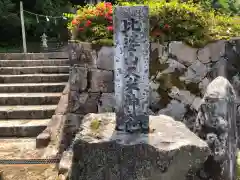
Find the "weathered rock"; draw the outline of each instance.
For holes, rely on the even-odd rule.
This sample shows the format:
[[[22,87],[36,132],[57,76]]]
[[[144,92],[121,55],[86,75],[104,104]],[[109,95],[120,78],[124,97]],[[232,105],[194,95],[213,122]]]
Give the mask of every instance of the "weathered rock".
[[[151,108],[154,112],[159,110],[161,108],[161,104],[159,103],[161,99],[161,98],[158,92],[155,90],[151,88],[150,87],[150,91],[149,95],[150,94],[149,100],[150,110]]]
[[[98,112],[100,113],[109,112],[113,112],[114,110],[115,105],[114,94],[112,93],[103,93],[101,96],[101,97],[98,104]]]
[[[215,62],[219,60],[223,55],[224,57],[225,51],[225,44],[226,42],[222,40],[220,41],[219,41],[212,43],[208,45],[211,53],[211,61]]]
[[[180,62],[185,65],[189,66],[190,65],[195,61],[196,61],[197,57],[197,49],[191,47],[181,42],[171,42],[169,45],[169,53],[176,57],[179,61]]]
[[[215,63],[212,70],[213,72],[213,77],[215,78],[219,76],[227,77],[227,73],[226,71],[229,64],[229,60],[224,57],[221,57],[218,62]]]
[[[59,174],[57,178],[59,178],[56,180],[67,180],[67,175]]]
[[[239,92],[240,86],[240,77],[238,73],[236,74],[232,77],[232,84],[235,90],[237,90],[238,94],[240,94]]]
[[[64,95],[69,93],[70,89],[70,83],[68,82],[65,87],[62,93],[63,95],[64,93]]]
[[[200,177],[205,180],[213,179],[216,180],[236,180],[237,140],[236,118],[235,107],[235,102],[236,96],[233,88],[229,81],[223,77],[219,76],[211,82],[208,86],[198,113],[195,126],[194,131],[199,137],[206,141],[211,149],[211,155],[205,163],[202,172],[205,173],[200,173]],[[203,178],[201,174],[205,174]]]
[[[66,118],[67,120],[65,125],[67,125],[69,127],[70,131],[74,132],[74,131],[78,130],[78,129],[80,126],[82,122],[83,116],[83,115],[74,114],[70,113],[68,113]]]
[[[150,81],[150,89],[155,90],[157,90],[159,88],[160,84],[156,82]]]
[[[177,70],[181,71],[182,70],[187,68],[184,66],[184,65],[177,61],[173,59],[169,58],[166,63],[168,64],[168,68],[162,71],[162,73],[171,73],[176,71]]]
[[[82,123],[83,115],[68,113],[65,118],[64,126],[62,127],[61,131],[58,136],[59,138],[57,142],[58,143],[59,151],[60,154],[64,152],[67,148],[68,149],[71,144],[72,140],[73,140],[76,133],[79,128],[81,123]]]
[[[152,58],[155,58],[155,56],[157,57],[162,57],[164,54],[165,45],[164,47],[162,44],[158,43],[151,43],[150,46],[151,50],[150,48],[151,52],[149,53],[153,56],[154,53],[154,57],[150,57]],[[163,61],[166,59],[162,58],[158,60],[162,63],[166,61]]]
[[[196,120],[197,112],[193,111],[189,111],[189,109],[187,109],[187,112],[181,122],[183,122],[188,128],[189,129],[192,131],[194,130]]]
[[[202,99],[200,97],[196,97],[193,101],[193,102],[191,106],[191,108],[196,109],[194,110],[198,110],[202,102]]]
[[[64,151],[62,155],[62,157],[59,164],[59,174],[64,174],[68,173],[72,165],[72,157],[73,155],[71,150],[67,150],[69,151]]]
[[[49,122],[46,129],[40,134],[37,136],[36,141],[36,147],[39,148],[47,147],[48,145],[52,144],[57,145],[54,147],[58,148],[59,143],[61,143],[60,141],[62,130],[63,129],[65,125],[66,117],[65,115],[55,115],[57,114],[53,115],[51,121],[49,121]]]
[[[182,103],[186,105],[191,105],[195,98],[195,96],[190,92],[186,90],[181,90],[174,86],[173,86],[170,93],[169,92],[169,96],[180,101]]]
[[[88,95],[87,93],[82,93],[80,94],[79,92],[75,91],[70,91],[69,93],[69,97],[68,112],[72,113],[76,113],[81,114],[83,111],[85,102],[87,101]]]
[[[81,42],[83,43],[77,43],[73,41],[74,42],[69,42],[69,56],[70,64],[72,65],[76,64],[83,65],[87,65],[89,67],[96,67],[96,54],[92,48],[92,44],[90,43]]]
[[[192,65],[188,67],[187,71],[185,72],[184,76],[180,77],[180,80],[185,81],[187,83],[192,82],[197,83],[199,82],[205,77],[209,70],[208,67],[199,61],[195,61]]]
[[[211,81],[207,78],[204,78],[199,84],[199,89],[201,89],[202,96],[204,94],[207,87],[210,82]]]
[[[109,92],[113,92],[114,88],[113,77],[113,72],[111,71],[102,70],[98,70],[92,69],[91,72],[90,88],[89,91],[92,92],[105,92],[105,93]]]
[[[114,69],[113,64],[114,66],[114,60],[113,62],[114,54],[114,48],[112,47],[105,47],[103,46],[98,53],[97,64],[97,66],[99,69],[112,70]]]
[[[49,132],[45,132],[43,131],[42,133],[37,136],[36,141],[36,148],[42,148],[46,147],[49,143],[51,139],[51,136]]]
[[[186,111],[185,105],[180,102],[176,100],[171,100],[171,101],[167,106],[166,108],[162,109],[158,112],[158,114],[162,114],[170,116],[175,119],[177,120],[181,120],[184,116],[187,110]]]
[[[73,145],[73,161],[70,176],[70,180],[118,180],[122,179],[127,180],[137,180],[141,179],[154,180],[184,180],[187,174],[191,168],[201,166],[209,154],[209,149],[206,143],[195,135],[183,124],[174,120],[170,117],[162,115],[160,116],[150,116],[150,121],[149,123],[151,132],[148,134],[131,134],[124,132],[115,131],[115,113],[106,113],[104,114],[89,114],[85,116],[79,132],[76,136]]]
[[[60,99],[57,107],[55,111],[55,114],[61,114],[62,115],[67,113],[68,105],[68,96],[69,98],[68,94],[62,94],[62,95]]]
[[[87,73],[88,73],[86,68],[82,67],[77,66],[79,65],[74,65],[72,68],[71,66],[70,73],[69,81],[70,85],[70,90],[82,92],[83,91],[87,88]]]
[[[98,111],[98,104],[100,97],[100,93],[83,93],[79,94],[79,92],[75,91],[71,91],[69,94],[69,100],[68,111],[71,113],[82,114],[93,113],[97,113]]]
[[[209,63],[211,60],[211,54],[210,50],[208,46],[203,47],[205,48],[199,49],[198,54],[198,59],[201,63],[206,64],[204,63]]]

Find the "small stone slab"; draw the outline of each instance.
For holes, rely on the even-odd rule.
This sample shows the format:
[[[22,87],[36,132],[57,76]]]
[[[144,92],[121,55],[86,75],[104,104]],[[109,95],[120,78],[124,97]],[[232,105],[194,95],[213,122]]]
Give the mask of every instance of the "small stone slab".
[[[49,143],[51,139],[50,133],[46,132],[42,132],[44,133],[39,134],[36,139],[36,148],[42,148],[46,147]]]
[[[68,172],[71,168],[72,164],[72,156],[73,158],[72,150],[67,150],[69,151],[64,151],[61,159],[59,165],[59,174],[64,174]]]
[[[114,48],[112,47],[107,47],[103,46],[99,51],[98,53],[97,62],[97,66],[99,69],[112,70],[114,69],[114,60],[113,62],[114,56]]]
[[[114,90],[113,79],[114,81],[113,75],[113,71],[99,70],[94,69],[90,71],[91,75],[90,83],[90,87],[89,91],[92,92],[101,92],[105,93],[109,92],[113,92]]]
[[[69,82],[70,90],[72,91],[76,91],[80,92],[84,91],[87,87],[87,76],[88,72],[87,68],[81,67],[77,65],[73,65],[70,69],[70,73]]]

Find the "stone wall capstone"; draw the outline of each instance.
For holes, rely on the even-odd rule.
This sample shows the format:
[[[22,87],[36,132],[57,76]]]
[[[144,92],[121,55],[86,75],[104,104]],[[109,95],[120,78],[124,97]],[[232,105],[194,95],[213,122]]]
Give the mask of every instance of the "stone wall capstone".
[[[234,39],[227,41],[217,41],[209,44],[202,48],[193,48],[181,42],[172,42],[162,45],[156,43],[152,43],[150,48],[150,110],[149,114],[156,115],[163,114],[171,116],[175,119],[183,122],[192,130],[197,115],[197,111],[201,103],[201,99],[205,92],[207,85],[215,78],[220,75],[224,74],[227,79],[232,83],[235,90],[239,95],[240,79],[239,71],[240,67],[240,39]],[[114,47],[110,47],[95,45],[88,43],[81,43],[73,41],[69,43],[69,57],[71,66],[70,75],[69,113],[78,114],[111,112],[114,111],[114,94],[113,69]],[[238,114],[238,119],[240,118]]]

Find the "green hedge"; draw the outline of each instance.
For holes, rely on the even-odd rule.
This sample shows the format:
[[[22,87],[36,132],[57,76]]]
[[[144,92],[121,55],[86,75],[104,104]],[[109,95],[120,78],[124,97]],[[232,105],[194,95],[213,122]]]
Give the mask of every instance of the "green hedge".
[[[168,2],[161,0],[148,0],[140,4],[143,5],[148,5],[150,10],[150,35],[151,41],[183,41],[192,46],[200,47],[212,41],[223,39],[227,39],[240,36],[240,17],[238,16],[232,17],[222,14],[211,9],[206,9],[201,5],[192,1],[180,2],[176,0]],[[100,3],[95,6],[89,5],[80,8],[74,17],[74,21],[70,22],[68,27],[74,36],[74,39],[82,41],[104,44],[112,44],[112,38],[113,32],[106,28],[112,25],[112,13],[109,12],[109,3],[107,9],[104,3]],[[135,2],[124,2],[120,1],[119,5],[132,6],[141,5]],[[91,25],[84,26],[87,22],[91,21]],[[102,10],[102,14],[98,15]],[[114,6],[110,8],[114,8]]]

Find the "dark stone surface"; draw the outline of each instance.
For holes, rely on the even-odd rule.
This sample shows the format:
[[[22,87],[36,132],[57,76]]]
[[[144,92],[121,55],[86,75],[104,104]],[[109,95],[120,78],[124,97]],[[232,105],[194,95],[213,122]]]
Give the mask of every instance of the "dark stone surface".
[[[81,94],[76,91],[70,91],[69,96],[69,112],[72,113],[80,114],[84,115],[88,113],[97,113],[98,111],[98,103],[101,96],[101,94],[99,93],[81,93]]]
[[[77,43],[73,41],[72,43],[70,40],[69,45],[69,55],[70,65],[78,64],[79,65],[84,65],[88,67],[96,67],[96,58],[92,52],[92,45],[89,43]]]
[[[76,91],[80,93],[85,91],[87,89],[88,81],[87,77],[88,73],[88,72],[87,68],[81,67],[77,65],[73,65],[70,69],[70,74],[69,78],[70,88],[71,91]]]
[[[90,72],[90,75],[91,79],[89,91],[92,92],[101,92],[103,93],[114,92],[114,83],[113,73],[112,71],[100,70],[96,69],[92,69]]]

